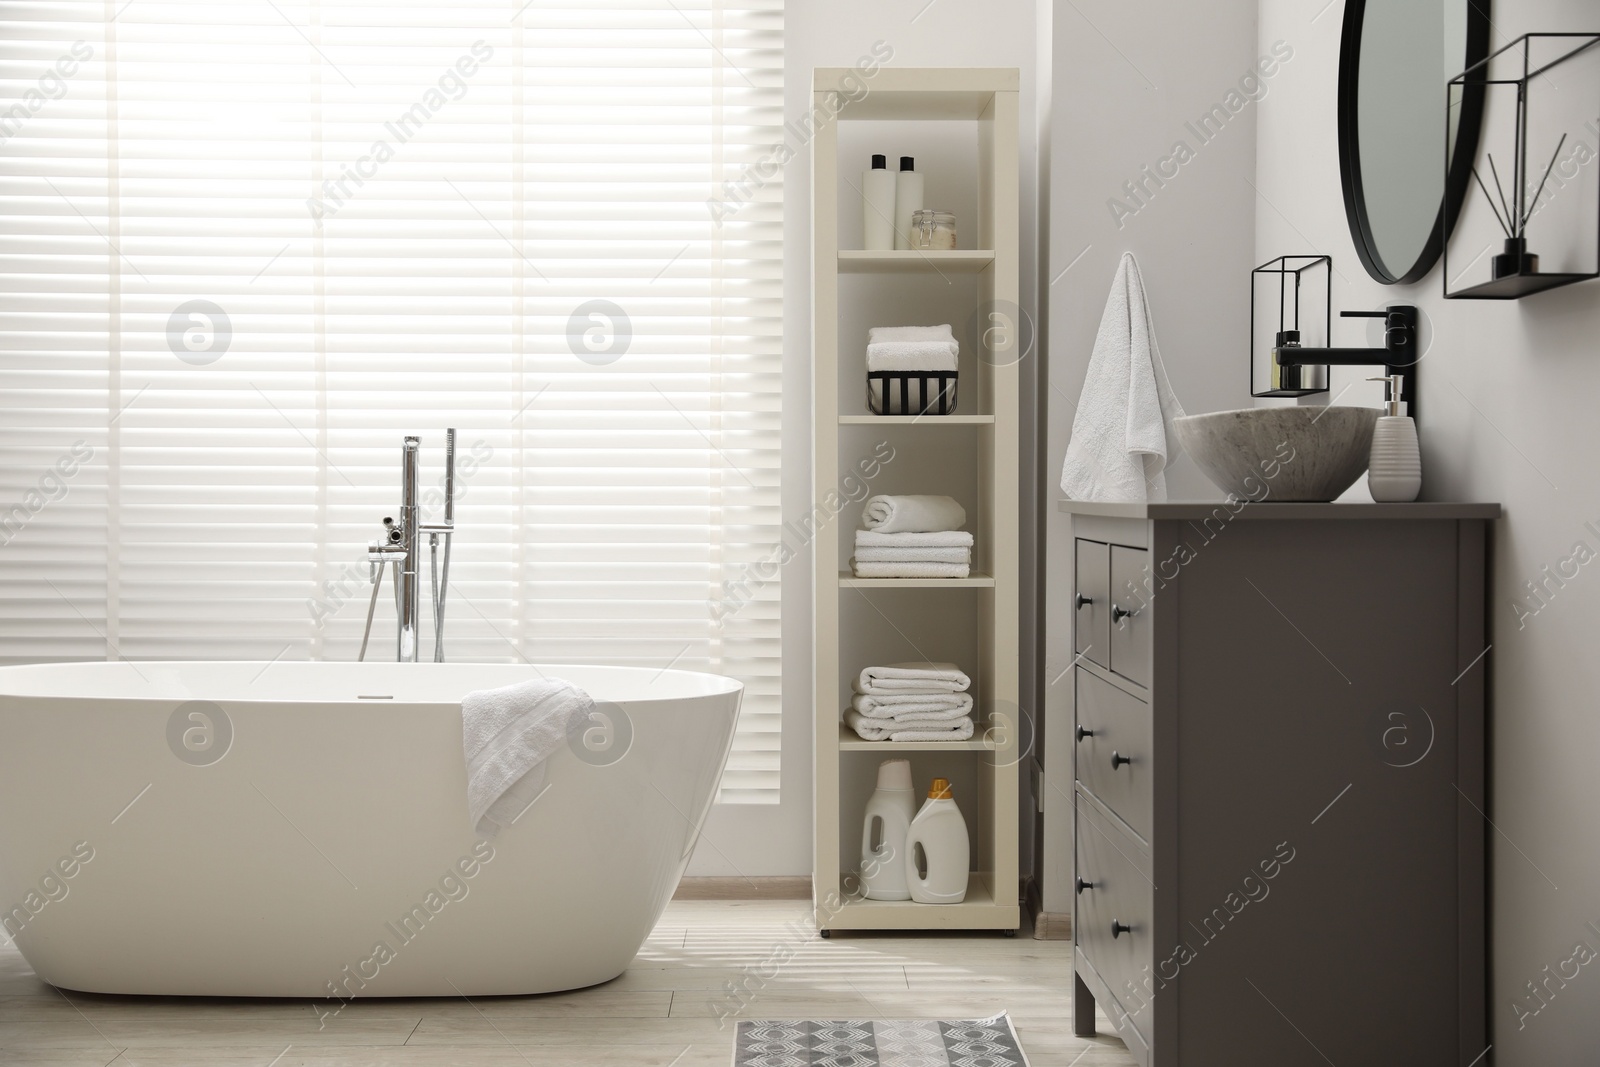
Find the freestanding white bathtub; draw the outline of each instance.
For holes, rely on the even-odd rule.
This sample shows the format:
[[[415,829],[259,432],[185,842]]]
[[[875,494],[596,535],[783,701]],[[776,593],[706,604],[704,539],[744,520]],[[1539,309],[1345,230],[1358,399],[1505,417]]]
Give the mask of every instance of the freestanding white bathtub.
[[[574,666],[358,663],[92,662],[0,667],[0,921],[42,979],[68,989],[114,993],[328,998],[328,1012],[350,997],[523,994],[583,987],[613,978],[629,965],[676,888],[715,794],[730,744],[743,686],[729,678],[683,671]],[[566,679],[591,693],[605,718],[548,761],[545,792],[491,843],[479,840],[468,821],[459,700],[470,690],[506,685],[541,674]]]

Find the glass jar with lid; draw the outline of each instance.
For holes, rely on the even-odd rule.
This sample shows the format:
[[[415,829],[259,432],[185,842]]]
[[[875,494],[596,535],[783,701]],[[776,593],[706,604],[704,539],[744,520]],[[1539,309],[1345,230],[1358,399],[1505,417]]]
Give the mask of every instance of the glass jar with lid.
[[[919,250],[952,250],[956,248],[956,222],[953,212],[927,208],[914,211],[909,238],[911,248]]]

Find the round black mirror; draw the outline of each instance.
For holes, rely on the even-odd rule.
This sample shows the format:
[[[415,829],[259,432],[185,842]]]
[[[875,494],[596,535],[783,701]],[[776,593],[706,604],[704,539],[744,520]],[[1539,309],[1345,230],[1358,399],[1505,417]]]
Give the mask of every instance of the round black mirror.
[[[1338,113],[1340,157],[1346,212],[1356,250],[1369,274],[1386,285],[1420,280],[1438,259],[1469,182],[1483,110],[1483,87],[1472,88],[1446,106],[1448,80],[1487,56],[1490,30],[1488,0],[1346,0],[1340,59]]]

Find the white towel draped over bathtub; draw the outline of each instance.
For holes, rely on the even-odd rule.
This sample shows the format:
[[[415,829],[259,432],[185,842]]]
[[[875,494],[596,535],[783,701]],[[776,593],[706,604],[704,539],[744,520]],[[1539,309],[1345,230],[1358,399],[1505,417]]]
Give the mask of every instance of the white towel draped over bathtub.
[[[561,679],[549,678],[468,693],[462,700],[462,725],[470,820],[479,836],[489,840],[517,819],[536,798],[543,784],[546,760],[567,742],[568,735],[589,721],[596,705],[586,692]]]

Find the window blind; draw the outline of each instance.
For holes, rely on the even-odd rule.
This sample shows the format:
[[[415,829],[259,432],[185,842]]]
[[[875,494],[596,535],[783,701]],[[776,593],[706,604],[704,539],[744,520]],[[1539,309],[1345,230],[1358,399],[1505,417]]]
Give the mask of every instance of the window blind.
[[[761,163],[782,140],[782,0],[597,0],[492,4],[174,0],[37,1],[0,10],[0,629],[5,660],[125,658],[355,659],[370,591],[364,547],[398,506],[401,438],[421,435],[424,486],[442,484],[444,428],[459,427],[457,524],[446,635],[451,660],[587,662],[710,670],[739,677],[748,687],[722,800],[777,802],[779,724],[779,524],[781,172]],[[380,596],[371,656],[392,657],[393,604]]]

